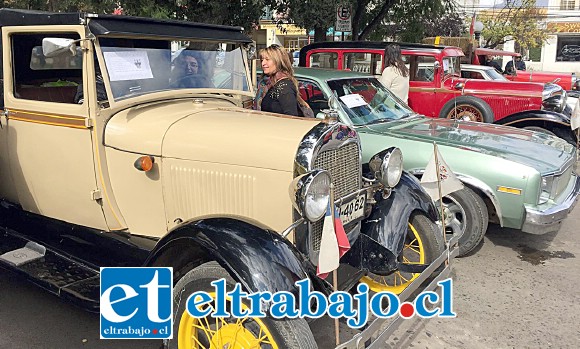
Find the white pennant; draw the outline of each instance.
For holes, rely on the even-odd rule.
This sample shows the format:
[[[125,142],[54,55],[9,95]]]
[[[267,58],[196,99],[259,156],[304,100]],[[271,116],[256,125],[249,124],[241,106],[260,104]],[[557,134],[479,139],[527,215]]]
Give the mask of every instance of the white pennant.
[[[463,189],[463,183],[457,179],[457,178],[446,163],[440,153],[436,144],[434,144],[434,152],[429,162],[421,179],[421,184],[433,200],[437,201],[441,195],[441,197],[445,196],[455,191]],[[439,172],[439,179],[437,175],[437,167],[436,162],[438,162]],[[441,194],[439,192],[439,187],[438,182],[440,181]]]
[[[332,212],[331,214],[330,203],[324,218],[322,232],[318,264],[318,274],[322,274],[329,273],[339,267],[339,261],[340,257],[339,252],[339,247],[336,236],[333,219]]]

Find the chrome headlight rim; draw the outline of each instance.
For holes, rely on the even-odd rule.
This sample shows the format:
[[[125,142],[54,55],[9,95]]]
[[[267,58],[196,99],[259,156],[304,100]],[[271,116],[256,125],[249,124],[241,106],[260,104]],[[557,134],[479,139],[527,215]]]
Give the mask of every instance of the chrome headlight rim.
[[[331,177],[329,171],[316,169],[297,177],[293,180],[290,186],[290,197],[293,205],[300,215],[310,222],[315,222],[321,219],[325,215],[330,199],[330,189]]]
[[[542,104],[543,108],[547,110],[552,110],[558,112],[562,112],[564,109],[566,105],[566,92],[562,90],[562,93],[550,96],[550,97],[543,99]]]
[[[392,188],[396,186],[399,182],[403,172],[403,158],[401,148],[391,147],[373,156],[369,162],[369,167],[373,173],[374,177],[382,184],[387,187]]]

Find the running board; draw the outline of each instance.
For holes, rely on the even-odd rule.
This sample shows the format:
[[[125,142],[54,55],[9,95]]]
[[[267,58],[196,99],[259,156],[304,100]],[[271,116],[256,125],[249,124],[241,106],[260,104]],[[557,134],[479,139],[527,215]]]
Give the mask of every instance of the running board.
[[[9,231],[4,231],[0,236],[1,241],[0,246],[0,266],[23,276],[32,282],[66,300],[89,311],[98,312],[99,308],[100,281],[99,271],[78,262],[64,255]]]

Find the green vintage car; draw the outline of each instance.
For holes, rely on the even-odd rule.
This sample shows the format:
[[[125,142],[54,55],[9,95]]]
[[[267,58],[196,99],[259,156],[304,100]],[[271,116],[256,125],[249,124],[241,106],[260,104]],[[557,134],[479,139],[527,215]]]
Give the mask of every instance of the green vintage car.
[[[443,157],[452,170],[465,185],[465,189],[453,193],[443,199],[446,225],[449,232],[460,230],[464,231],[460,244],[460,255],[465,255],[474,249],[482,239],[490,222],[536,235],[556,231],[576,203],[580,187],[580,181],[574,171],[575,148],[562,140],[549,135],[526,130],[503,126],[451,120],[426,118],[413,112],[407,105],[392,94],[372,76],[359,73],[312,68],[295,68],[295,74],[298,80],[301,95],[313,109],[317,117],[329,117],[329,109],[337,111],[339,120],[356,128],[361,138],[364,163],[368,162],[371,156],[388,146],[398,146],[404,153],[404,169],[420,178],[433,152],[435,141]]]

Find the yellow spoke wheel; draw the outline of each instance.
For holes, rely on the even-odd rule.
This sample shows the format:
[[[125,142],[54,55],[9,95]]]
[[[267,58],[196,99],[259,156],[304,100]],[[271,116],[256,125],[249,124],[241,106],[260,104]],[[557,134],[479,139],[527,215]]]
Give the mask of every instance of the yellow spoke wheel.
[[[409,219],[403,250],[399,256],[399,261],[408,264],[426,264],[430,263],[434,260],[443,252],[445,243],[442,233],[435,223],[422,213],[417,213],[412,215]],[[405,290],[420,274],[400,272],[402,271],[396,271],[386,276],[371,273],[361,278],[360,282],[366,283],[372,291],[377,292],[387,291],[392,293],[399,294]]]
[[[375,292],[388,291],[399,295],[419,274],[406,273],[398,271],[396,271],[389,276],[383,276],[370,273],[361,279],[361,282],[368,284],[370,289]],[[425,263],[425,250],[423,242],[416,228],[410,223],[409,223],[404,247],[402,253],[402,260],[408,264],[421,264]]]
[[[254,348],[259,349],[263,348],[274,349],[279,348],[267,327],[260,318],[241,318],[237,319],[227,318],[213,318],[210,316],[198,319],[198,318],[191,317],[187,311],[182,314],[179,325],[178,338],[178,347],[186,349],[220,349],[224,348],[231,349],[247,349]],[[211,303],[200,310],[208,308],[215,309],[214,304]],[[243,312],[249,309],[244,303],[242,307]],[[215,293],[208,293],[213,297],[215,302]]]
[[[306,320],[301,318],[291,319],[273,319],[266,311],[266,317],[239,317],[215,318],[211,316],[215,311],[216,305],[223,300],[216,299],[216,290],[212,284],[213,281],[224,279],[227,292],[235,288],[236,283],[229,273],[216,262],[212,260],[184,273],[175,285],[173,293],[173,303],[174,319],[173,330],[174,338],[169,341],[169,349],[284,349],[288,348],[303,349],[317,349],[316,341]],[[205,291],[211,298],[209,302],[197,306],[199,311],[209,310],[208,315],[202,318],[192,317],[187,310],[187,301],[190,295],[200,291]],[[239,305],[242,313],[249,311],[250,303],[245,302]],[[230,299],[225,298],[225,311],[232,312]]]

